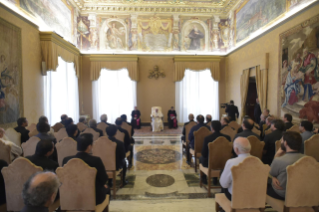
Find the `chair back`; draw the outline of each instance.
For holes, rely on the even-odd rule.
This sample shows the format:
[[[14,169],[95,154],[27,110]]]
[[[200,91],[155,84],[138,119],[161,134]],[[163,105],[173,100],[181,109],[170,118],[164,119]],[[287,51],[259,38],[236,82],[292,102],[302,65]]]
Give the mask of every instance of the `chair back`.
[[[209,122],[208,123],[207,121],[206,126],[211,127],[211,121]]]
[[[127,131],[129,135],[130,138],[132,138],[131,131],[132,133],[132,126],[125,122],[122,122],[122,123],[121,127]]]
[[[56,143],[56,148],[57,152],[58,160],[59,165],[62,167],[63,163],[63,159],[66,157],[76,155],[77,153],[77,142],[73,139],[69,137],[64,137],[61,141]]]
[[[261,135],[261,131],[254,127],[253,126],[252,132],[258,135],[259,137]]]
[[[263,131],[264,133],[267,128],[269,126],[267,124],[263,124],[262,126],[263,130],[262,128]]]
[[[13,161],[8,167],[4,167],[2,170],[2,174],[4,179],[5,185],[7,205],[7,211],[21,211],[24,206],[24,202],[22,198],[21,191],[22,193],[24,183],[29,179],[31,175],[35,174],[35,173],[43,171],[42,167],[36,166],[27,159],[22,157],[20,157]]]
[[[94,129],[90,128],[87,128],[82,132],[79,134],[88,133],[89,133],[93,135],[93,141],[97,140],[99,138],[100,134],[101,133],[96,132]]]
[[[110,125],[105,124],[107,123],[101,122],[97,124],[97,129],[99,129],[103,131],[103,135],[106,136],[106,128]]]
[[[159,112],[162,112],[162,108],[159,106],[153,106],[151,109],[151,114],[153,114],[156,110],[157,108]]]
[[[68,137],[68,135],[66,129],[67,128],[62,127],[64,128],[60,128],[58,132],[54,132],[54,137],[56,138],[57,142],[59,142],[66,137]]]
[[[36,128],[31,131],[31,129],[29,133],[30,134],[28,134],[30,138],[38,134],[39,134],[39,133]]]
[[[219,132],[225,135],[226,135],[230,136],[232,143],[236,134],[236,131],[234,130],[230,126],[226,126]]]
[[[54,131],[54,132],[58,132],[60,129],[66,127],[61,123],[59,122],[57,123],[53,126],[52,127]]]
[[[241,126],[235,121],[232,121],[227,125],[233,128],[234,130],[235,128],[236,133]]]
[[[0,138],[0,159],[6,161],[9,165],[11,162],[11,147],[10,145],[6,145]]]
[[[36,124],[34,123],[32,123],[30,124],[25,128],[31,132],[32,131],[35,129],[36,129]]]
[[[276,153],[281,147],[281,140],[277,140],[275,143]]]
[[[188,145],[189,143],[190,142],[188,138],[191,128],[195,126],[196,125],[198,124],[195,122],[192,122],[188,123],[185,127],[185,140]]]
[[[60,202],[61,210],[79,210],[95,211],[96,204],[95,193],[95,183],[97,171],[95,168],[90,167],[82,160],[77,158],[73,158],[66,164],[62,167],[57,168],[56,173],[62,184],[59,189],[60,195]]]
[[[117,130],[116,135],[114,137],[118,140],[124,142],[125,134],[124,133],[119,131],[120,130]]]
[[[314,157],[318,162],[319,160],[319,134],[315,134],[317,135],[314,135],[310,138],[304,142],[304,145],[305,155]]]
[[[213,170],[212,169],[216,170],[220,170],[224,169],[224,167],[228,159],[230,159],[232,156],[232,142],[229,142],[225,137],[221,136],[208,144],[209,152],[209,159],[208,164],[209,170]]]
[[[85,130],[87,127],[88,129],[88,126],[81,122],[80,122],[78,123],[77,124],[78,130],[81,132]]]
[[[22,144],[21,146],[23,150],[23,153],[24,157],[34,155],[35,153],[36,148],[37,144],[40,140],[41,139],[35,136],[33,136],[29,138],[29,140],[23,143]]]
[[[205,127],[201,127],[201,128],[194,132],[194,143],[195,157],[200,157],[201,155],[202,147],[203,149],[204,139],[209,135],[213,133]]]
[[[5,130],[5,134],[9,139],[10,141],[14,143],[18,146],[20,147],[21,145],[21,133],[17,132],[14,128],[9,128]]]
[[[264,142],[259,140],[256,136],[248,136],[247,138],[249,141],[251,145],[251,150],[250,154],[253,156],[258,157],[260,159],[262,158],[263,150],[265,144]]]
[[[243,160],[240,164],[231,168],[232,175],[233,181],[232,200],[231,205],[233,209],[256,209],[265,208],[266,193],[267,187],[267,182],[269,174],[270,169],[269,165],[264,165],[261,160],[253,156],[249,156]]]
[[[272,131],[270,127],[269,129],[265,131],[265,135],[267,135],[271,133]]]
[[[293,125],[292,127],[286,130],[287,131],[292,131],[300,133],[299,126],[297,125]]]
[[[105,167],[105,170],[110,171],[115,171],[116,169],[116,149],[117,145],[116,143],[111,141],[107,136],[102,136],[104,137],[101,137],[93,143],[93,145],[92,152],[94,156],[100,157]]]
[[[318,206],[319,194],[319,164],[314,158],[309,156],[303,157],[293,164],[287,167],[287,182],[286,191],[285,206],[290,207],[309,207]]]

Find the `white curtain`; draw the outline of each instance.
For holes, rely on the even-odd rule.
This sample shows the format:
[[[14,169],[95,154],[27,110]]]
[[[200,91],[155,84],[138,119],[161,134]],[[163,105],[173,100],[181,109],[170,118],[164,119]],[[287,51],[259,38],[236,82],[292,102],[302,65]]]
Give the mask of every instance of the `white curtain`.
[[[44,76],[44,96],[45,114],[47,117],[50,124],[53,125],[56,123],[61,121],[60,117],[62,114],[66,114],[73,119],[74,123],[77,123],[79,119],[79,102],[78,83],[78,79],[74,67],[74,63],[68,63],[64,61],[60,56],[58,60],[59,65],[55,71],[51,71],[47,72],[47,76]]]
[[[204,116],[208,114],[212,115],[213,120],[219,120],[219,91],[218,82],[212,79],[210,70],[208,69],[201,71],[195,71],[188,69],[186,69],[184,78],[179,82],[175,83],[176,100],[175,98],[176,111],[178,114],[178,119],[179,123],[183,123],[188,121],[188,114],[193,113],[195,117],[200,114]]]
[[[92,82],[93,100],[93,117],[98,123],[100,120],[100,116],[105,113],[108,117],[108,123],[115,123],[116,118],[120,117],[122,114],[126,114],[129,120],[130,119],[132,111],[136,105],[136,82],[131,80],[129,76],[127,68],[119,70],[112,70],[102,69],[101,74],[98,80]]]

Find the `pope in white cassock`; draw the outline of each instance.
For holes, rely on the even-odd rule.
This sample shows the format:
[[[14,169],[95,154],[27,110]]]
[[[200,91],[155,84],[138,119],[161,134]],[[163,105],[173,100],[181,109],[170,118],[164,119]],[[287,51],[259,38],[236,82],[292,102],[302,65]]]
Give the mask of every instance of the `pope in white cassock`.
[[[164,130],[164,129],[162,118],[163,116],[162,112],[157,109],[159,108],[156,108],[154,112],[153,110],[151,115],[152,121],[152,131],[155,132],[159,132],[163,130]]]

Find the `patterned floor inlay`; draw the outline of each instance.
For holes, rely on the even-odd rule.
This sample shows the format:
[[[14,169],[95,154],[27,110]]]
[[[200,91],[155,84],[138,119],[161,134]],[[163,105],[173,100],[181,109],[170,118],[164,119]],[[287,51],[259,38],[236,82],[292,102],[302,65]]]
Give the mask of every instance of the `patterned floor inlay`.
[[[136,176],[134,175],[130,175],[126,176],[126,178],[127,182],[128,180],[128,184],[123,187],[124,188],[133,188],[135,184],[135,182]],[[119,188],[121,184],[121,180],[119,176],[118,178],[117,176],[116,183],[117,188]]]
[[[136,153],[135,158],[136,160],[147,164],[167,164],[176,162],[180,160],[181,160],[181,153],[178,152],[171,149],[168,149],[156,148],[154,149],[148,149],[140,151]]]
[[[190,174],[184,173],[184,176],[188,186],[191,187],[198,187],[199,185],[199,178],[198,174]]]
[[[162,174],[158,174],[150,176],[146,179],[146,182],[150,185],[154,187],[167,187],[173,185],[175,182],[174,178],[168,175]]]

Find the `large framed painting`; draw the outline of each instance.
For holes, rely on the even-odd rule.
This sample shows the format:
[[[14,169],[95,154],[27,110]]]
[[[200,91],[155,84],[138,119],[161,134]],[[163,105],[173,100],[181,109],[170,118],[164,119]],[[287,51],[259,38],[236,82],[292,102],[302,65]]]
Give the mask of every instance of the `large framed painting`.
[[[11,127],[15,125],[18,118],[23,116],[23,105],[22,72],[21,39],[21,29],[10,23],[0,18],[0,60],[0,127]]]
[[[280,35],[279,58],[279,93],[280,99],[278,107],[278,111],[281,111],[282,115],[287,112],[293,115],[294,119],[308,120],[314,123],[319,123],[319,67],[318,63],[319,59],[319,15],[304,22],[285,32]]]

